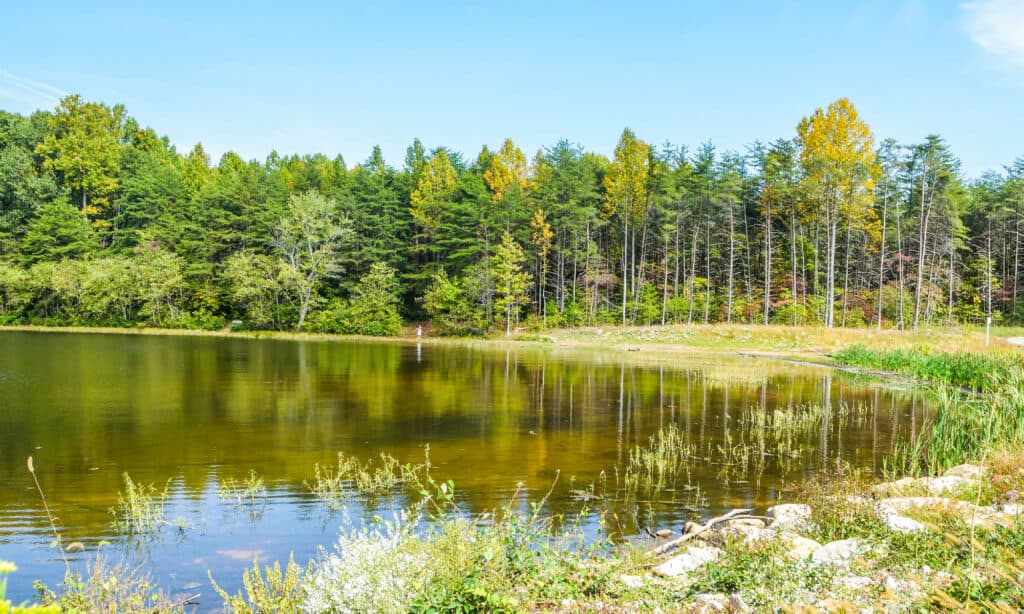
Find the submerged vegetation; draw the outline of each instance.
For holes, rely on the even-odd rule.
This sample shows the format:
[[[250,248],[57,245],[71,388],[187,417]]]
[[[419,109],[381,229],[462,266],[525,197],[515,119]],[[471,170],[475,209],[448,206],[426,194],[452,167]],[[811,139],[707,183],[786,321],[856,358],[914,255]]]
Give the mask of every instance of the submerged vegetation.
[[[168,486],[160,489],[151,484],[147,485],[134,482],[127,472],[122,475],[124,490],[119,494],[117,504],[109,511],[113,517],[112,524],[115,529],[120,532],[133,535],[142,535],[153,534],[166,524],[165,515],[165,506],[168,495]]]
[[[402,463],[389,454],[380,452],[377,463],[372,459],[364,463],[355,457],[339,451],[336,465],[314,465],[314,480],[307,485],[312,493],[331,509],[340,509],[349,497],[355,494],[374,496],[385,495],[401,484],[419,483],[422,476],[429,477],[430,462],[429,445],[425,450],[425,459],[423,463],[414,465]]]
[[[267,488],[262,477],[254,469],[250,469],[246,477],[241,480],[230,477],[221,480],[218,484],[218,495],[221,500],[230,502],[240,507],[247,506],[251,508],[256,507],[258,503],[265,502],[267,494]]]

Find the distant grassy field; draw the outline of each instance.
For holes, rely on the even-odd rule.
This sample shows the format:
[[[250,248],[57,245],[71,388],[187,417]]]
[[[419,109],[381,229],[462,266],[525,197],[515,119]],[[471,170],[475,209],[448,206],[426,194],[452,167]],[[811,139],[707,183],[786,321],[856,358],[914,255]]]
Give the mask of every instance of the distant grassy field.
[[[1024,337],[1024,327],[993,328],[990,343],[986,346],[984,329],[975,327],[935,328],[917,331],[878,330],[873,328],[827,328],[815,326],[803,326],[720,324],[696,325],[639,326],[607,326],[559,329],[513,336],[513,343],[534,342],[572,346],[625,350],[647,349],[659,352],[748,352],[794,356],[819,356],[857,345],[879,350],[927,348],[937,351],[974,351],[979,352],[1024,351],[1005,340],[1011,337]],[[415,338],[415,327],[408,326],[400,337],[367,337],[281,331],[216,331],[146,328],[124,328],[5,326],[1,330],[149,335],[171,335],[282,339],[324,341],[366,340],[371,341],[408,341]],[[487,338],[456,338],[426,337],[422,340],[430,343],[447,342],[458,344],[502,344],[510,341],[501,333]]]
[[[984,330],[969,328],[935,328],[917,331],[878,330],[873,328],[839,328],[712,324],[708,325],[677,325],[642,327],[596,327],[554,330],[543,335],[560,344],[614,347],[625,349],[655,345],[659,351],[749,351],[792,355],[809,354],[822,355],[855,345],[882,350],[904,349],[925,347],[940,351],[1014,351],[1014,346],[1005,341],[1006,336],[1024,335],[1024,329],[993,329],[991,343],[986,347]]]

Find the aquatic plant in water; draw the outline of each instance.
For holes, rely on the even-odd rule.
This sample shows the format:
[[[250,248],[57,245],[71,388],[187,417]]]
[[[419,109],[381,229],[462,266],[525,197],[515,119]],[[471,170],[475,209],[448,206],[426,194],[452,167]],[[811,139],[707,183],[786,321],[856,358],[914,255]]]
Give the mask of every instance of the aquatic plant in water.
[[[110,511],[113,516],[112,526],[119,532],[138,535],[151,534],[155,532],[165,524],[165,506],[168,493],[167,486],[162,490],[157,489],[154,485],[146,485],[134,482],[127,472],[123,474],[124,490],[119,494],[118,502]]]
[[[390,455],[382,452],[379,456],[379,465],[372,460],[365,462],[339,451],[337,464],[333,466],[314,465],[314,480],[306,485],[314,495],[332,509],[340,509],[348,497],[354,494],[373,495],[381,495],[389,492],[399,485],[419,482],[420,474],[429,474],[430,465],[429,446],[425,449],[425,462],[420,464],[403,464]]]
[[[255,507],[257,503],[265,502],[267,490],[264,480],[254,469],[250,469],[246,478],[239,480],[229,476],[218,483],[218,495],[221,500],[240,506]]]

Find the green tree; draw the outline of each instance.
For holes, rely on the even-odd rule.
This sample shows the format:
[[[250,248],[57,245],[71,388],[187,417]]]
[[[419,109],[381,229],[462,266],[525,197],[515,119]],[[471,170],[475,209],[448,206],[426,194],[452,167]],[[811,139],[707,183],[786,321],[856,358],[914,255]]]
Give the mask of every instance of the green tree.
[[[421,299],[422,307],[441,335],[464,335],[479,334],[485,331],[486,327],[483,313],[469,298],[462,282],[457,279],[450,279],[445,270],[441,268],[432,278],[429,286]]]
[[[337,261],[337,253],[343,242],[350,238],[352,233],[348,219],[340,216],[336,203],[315,192],[310,191],[290,197],[284,213],[278,222],[271,239],[282,265],[280,275],[286,295],[293,304],[298,314],[296,329],[301,330],[311,306],[318,300],[317,288],[326,277],[340,273]]]
[[[521,269],[526,260],[521,248],[507,231],[502,237],[502,241],[495,249],[495,253],[492,259],[491,268],[496,291],[496,304],[499,313],[503,314],[505,321],[506,335],[510,337],[513,318],[518,319],[520,306],[528,300],[527,289],[530,283],[530,275]]]
[[[98,216],[109,204],[109,198],[118,186],[119,162],[124,143],[125,112],[122,106],[108,107],[100,103],[86,102],[75,94],[62,99],[56,111],[49,118],[50,132],[35,150],[45,157],[43,165],[59,174],[67,187],[80,196],[80,210],[86,218]],[[107,226],[106,220],[96,219],[93,224],[98,227]]]
[[[625,128],[615,149],[614,159],[604,178],[605,195],[612,213],[619,212],[623,227],[622,252],[622,324],[626,324],[627,302],[629,283],[636,284],[636,230],[630,235],[631,224],[642,210],[646,197],[646,189],[649,164],[649,146],[637,138],[630,128]]]
[[[31,263],[42,261],[54,261],[81,257],[95,250],[97,246],[93,232],[89,224],[70,203],[63,199],[58,199],[43,206],[37,217],[30,222],[22,244],[22,254],[25,261]]]
[[[278,329],[283,327],[282,303],[284,300],[282,283],[279,274],[281,267],[280,262],[268,256],[253,253],[247,249],[231,255],[226,261],[222,276],[227,285],[228,294],[232,306],[245,318],[245,327],[253,329],[269,328]]]
[[[401,332],[402,320],[398,311],[399,289],[395,271],[385,263],[374,263],[367,274],[363,276],[353,290],[345,315],[344,330],[348,333],[379,336],[398,336]]]

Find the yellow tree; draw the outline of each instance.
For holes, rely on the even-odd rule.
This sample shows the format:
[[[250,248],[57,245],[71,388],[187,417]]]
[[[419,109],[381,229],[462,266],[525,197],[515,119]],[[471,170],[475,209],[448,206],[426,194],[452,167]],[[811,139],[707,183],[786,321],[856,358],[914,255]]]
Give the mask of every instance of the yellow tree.
[[[527,185],[528,167],[526,158],[522,151],[515,145],[511,139],[506,139],[498,152],[489,156],[489,165],[484,172],[484,179],[492,194],[492,201],[496,203],[502,200],[510,189],[517,187],[521,190],[525,190]]]
[[[458,182],[458,175],[446,149],[440,149],[433,154],[422,168],[414,189],[410,195],[411,213],[414,220],[422,230],[422,235],[428,241],[437,227],[442,210],[450,204],[450,200]]]
[[[554,235],[550,225],[547,221],[543,209],[537,209],[531,222],[532,233],[531,237],[533,244],[537,247],[539,276],[538,283],[538,306],[542,314],[543,320],[546,326],[546,276],[548,269],[547,257],[551,247]]]
[[[216,170],[211,168],[209,158],[201,144],[197,142],[188,155],[181,158],[181,180],[189,199],[198,194]]]
[[[808,117],[803,118],[797,128],[804,187],[812,209],[810,214],[820,220],[826,231],[825,261],[826,279],[824,323],[828,327],[833,326],[836,276],[836,246],[840,223],[846,221],[850,229],[855,222],[859,224],[871,219],[871,207],[874,179],[878,172],[873,146],[874,142],[869,126],[859,118],[857,111],[848,99],[842,98],[830,104],[826,110],[818,109]]]
[[[630,243],[631,218],[635,218],[642,208],[646,193],[650,156],[650,148],[644,141],[637,139],[636,135],[627,127],[623,131],[614,153],[614,158],[608,169],[603,181],[606,201],[610,212],[621,211],[623,228],[622,259],[622,325],[626,324],[628,281],[630,277],[630,267],[636,267],[635,244],[635,229]],[[631,274],[635,282],[635,270]]]
[[[80,210],[87,218],[98,214],[109,205],[109,197],[118,187],[117,177],[121,154],[124,144],[124,132],[125,112],[122,106],[108,107],[102,104],[86,102],[75,94],[62,99],[54,113],[46,118],[51,131],[37,147],[36,152],[44,156],[43,167],[60,173],[66,186],[80,194]],[[94,226],[101,227],[107,225],[104,220],[95,220]]]

